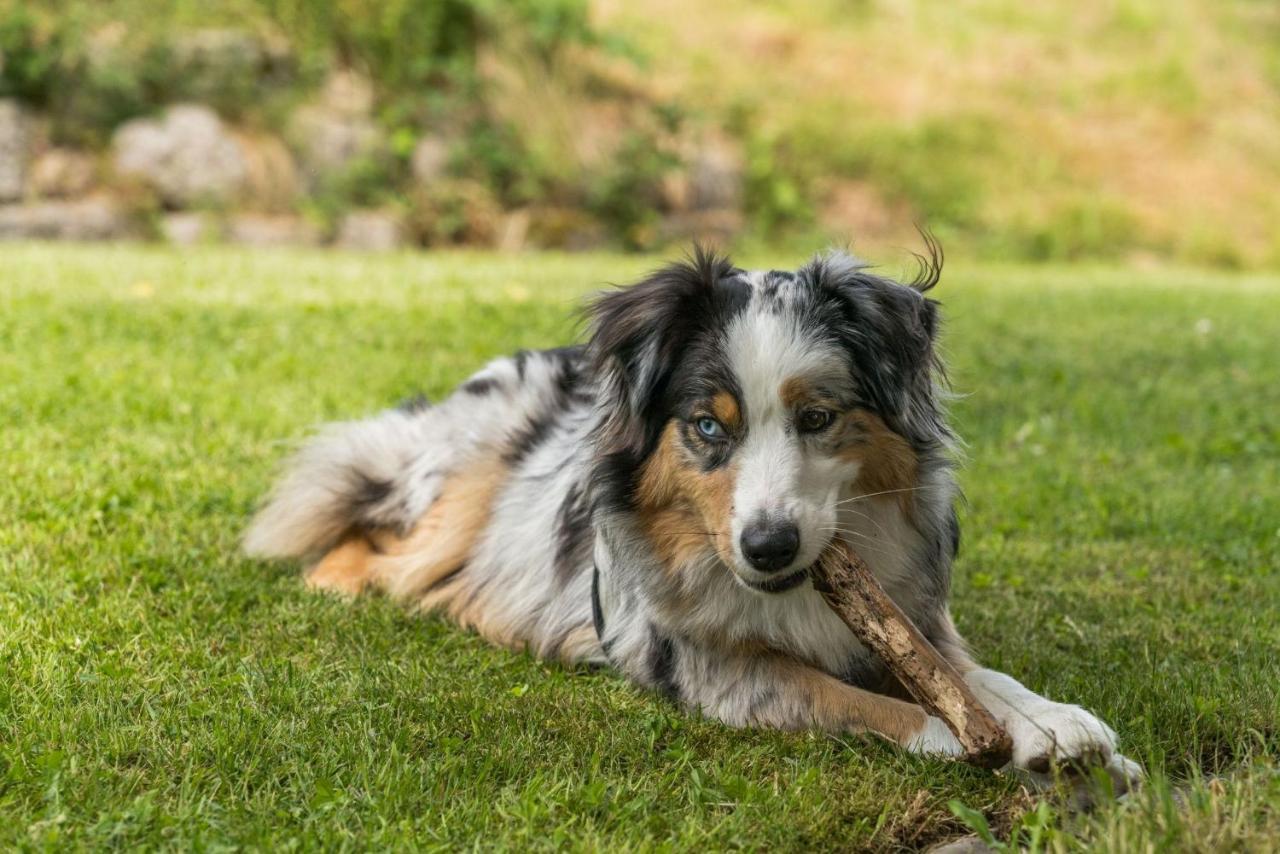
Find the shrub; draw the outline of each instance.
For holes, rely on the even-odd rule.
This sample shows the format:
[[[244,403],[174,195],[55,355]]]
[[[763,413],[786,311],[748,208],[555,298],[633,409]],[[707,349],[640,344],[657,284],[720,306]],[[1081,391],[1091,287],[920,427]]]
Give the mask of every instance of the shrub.
[[[37,105],[46,105],[56,88],[58,63],[63,51],[63,34],[55,28],[42,25],[31,11],[22,5],[0,4],[0,96],[12,96]]]

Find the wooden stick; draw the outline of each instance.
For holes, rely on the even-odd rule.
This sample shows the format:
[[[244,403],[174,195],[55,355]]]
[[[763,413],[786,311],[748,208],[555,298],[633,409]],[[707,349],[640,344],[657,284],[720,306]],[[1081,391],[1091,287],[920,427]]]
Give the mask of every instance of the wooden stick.
[[[985,768],[1000,768],[1012,759],[1012,742],[1008,734],[976,698],[953,666],[946,661],[889,597],[864,561],[842,540],[836,538],[811,571],[813,584],[836,613],[862,642],[878,655],[911,695],[926,711],[941,718],[956,737],[965,752],[966,761]]]

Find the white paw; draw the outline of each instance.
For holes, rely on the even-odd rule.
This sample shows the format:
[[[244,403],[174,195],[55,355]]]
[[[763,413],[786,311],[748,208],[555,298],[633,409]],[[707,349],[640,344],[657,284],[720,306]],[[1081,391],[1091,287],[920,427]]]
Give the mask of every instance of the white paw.
[[[1144,777],[1141,767],[1116,751],[1116,734],[1110,727],[1090,712],[1076,705],[1046,702],[1040,706],[1009,714],[1004,722],[1014,742],[1013,766],[1029,773],[1033,782],[1046,784],[1052,781],[1055,766],[1066,770],[1069,775],[1079,775],[1089,768],[1098,767],[1105,769],[1118,795],[1127,790]]]
[[[1048,770],[1051,763],[1079,762],[1091,765],[1102,764],[1109,760],[1115,748],[1116,738],[1114,731],[1094,715],[1078,706],[1045,701],[1007,714],[1004,723],[1014,741],[1014,766],[1039,772]]]
[[[933,716],[928,716],[922,729],[907,741],[904,746],[910,751],[921,754],[954,757],[963,755],[964,751],[960,743],[940,718]]]

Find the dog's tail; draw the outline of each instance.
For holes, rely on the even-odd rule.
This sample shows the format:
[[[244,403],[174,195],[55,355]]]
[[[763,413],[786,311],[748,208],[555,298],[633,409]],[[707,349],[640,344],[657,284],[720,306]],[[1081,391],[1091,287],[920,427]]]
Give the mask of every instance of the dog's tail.
[[[425,413],[404,409],[388,411],[370,420],[332,425],[309,442],[287,463],[285,473],[252,522],[242,544],[249,556],[264,558],[312,558],[321,555],[354,530],[405,529],[416,518],[412,504],[431,497],[421,488],[409,491],[409,480],[420,466],[424,445]],[[418,472],[420,488],[432,480],[429,472]]]

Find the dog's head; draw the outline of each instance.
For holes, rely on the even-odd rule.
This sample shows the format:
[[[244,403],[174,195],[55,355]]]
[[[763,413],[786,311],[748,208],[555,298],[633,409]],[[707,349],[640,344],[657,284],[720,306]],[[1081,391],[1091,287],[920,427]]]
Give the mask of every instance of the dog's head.
[[[699,251],[688,262],[670,265],[637,284],[605,294],[592,306],[593,332],[589,350],[601,388],[602,423],[597,439],[594,485],[598,502],[608,510],[632,513],[658,558],[673,572],[718,571],[722,563],[748,588],[775,594],[797,586],[839,527],[841,502],[873,492],[899,495],[909,509],[922,455],[935,455],[950,437],[937,396],[939,365],[933,352],[938,307],[922,293],[937,281],[941,258],[933,242],[918,281],[908,286],[868,273],[865,265],[841,253],[821,257],[794,273],[739,270],[726,259]]]

